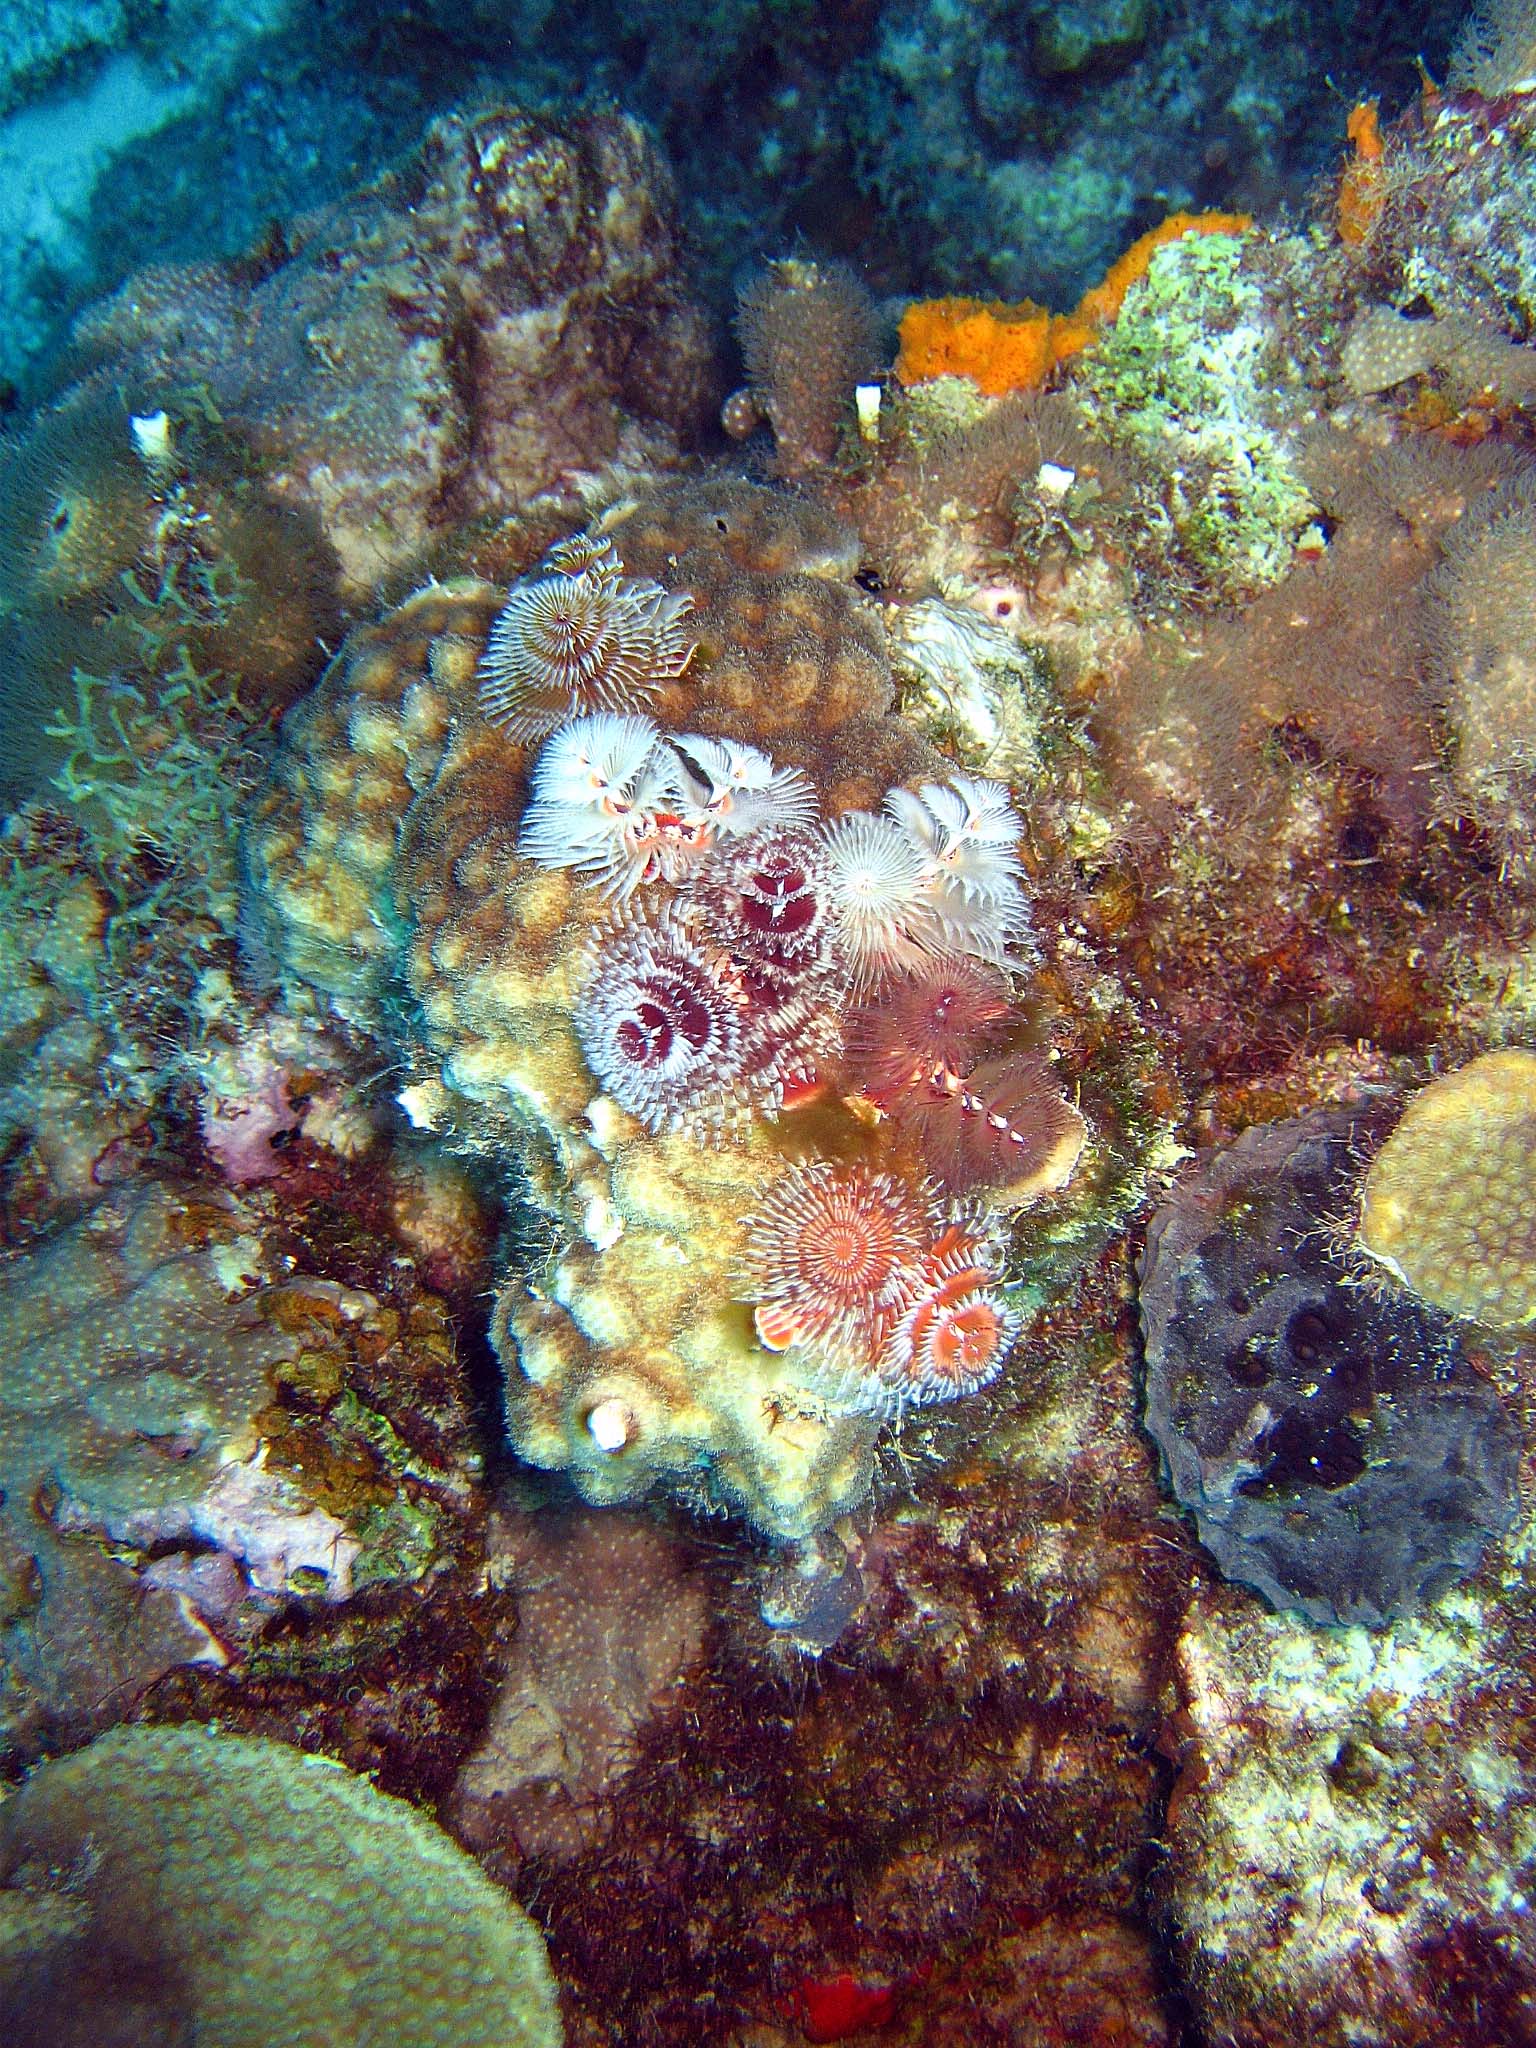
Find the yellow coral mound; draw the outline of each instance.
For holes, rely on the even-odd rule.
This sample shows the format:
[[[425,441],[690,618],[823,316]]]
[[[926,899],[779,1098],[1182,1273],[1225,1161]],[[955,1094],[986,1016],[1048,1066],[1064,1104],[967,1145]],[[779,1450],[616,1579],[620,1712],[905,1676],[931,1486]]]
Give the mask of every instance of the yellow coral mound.
[[[1369,1169],[1363,1191],[1359,1235],[1362,1246],[1425,1300],[1452,1313],[1503,1328],[1536,1321],[1536,1186],[1531,1175],[1536,1152],[1536,1050],[1517,1049],[1491,1053],[1432,1083],[1413,1100]]]
[[[620,923],[644,927],[643,899],[616,923],[608,896],[579,877],[553,840],[541,861],[521,841],[535,749],[485,719],[474,680],[492,618],[488,585],[434,585],[352,638],[313,697],[290,716],[272,776],[246,834],[247,924],[301,1005],[321,1003],[362,1031],[404,1042],[413,1075],[399,1097],[411,1120],[457,1147],[519,1162],[521,1189],[547,1232],[547,1255],[507,1278],[491,1326],[508,1374],[505,1409],[514,1447],[534,1464],[565,1470],[591,1501],[633,1499],[658,1482],[712,1508],[730,1507],[776,1536],[803,1537],[857,1504],[867,1492],[884,1401],[856,1399],[796,1355],[759,1344],[737,1274],[746,1223],[793,1162],[810,1156],[921,1180],[928,1168],[901,1122],[859,1114],[835,1077],[840,1031],[831,992],[786,1015],[785,1047],[808,1064],[777,1076],[783,1094],[719,1149],[605,1088],[577,1026],[599,959],[618,960]],[[670,489],[609,518],[625,572],[689,595],[698,653],[685,672],[658,678],[650,708],[659,727],[704,753],[726,741],[770,750],[782,793],[810,785],[824,817],[875,809],[888,789],[943,778],[952,765],[899,716],[881,614],[852,579],[856,551],[819,514],[773,494],[717,480]],[[1046,1191],[997,1178],[994,1204],[1008,1211]],[[1052,1190],[1067,1176],[1083,1136],[1071,1111],[1073,1145],[1049,1169]],[[939,1304],[946,1317],[979,1314],[968,1298]],[[961,1290],[965,1263],[930,1277]],[[996,1272],[990,1252],[967,1287]]]

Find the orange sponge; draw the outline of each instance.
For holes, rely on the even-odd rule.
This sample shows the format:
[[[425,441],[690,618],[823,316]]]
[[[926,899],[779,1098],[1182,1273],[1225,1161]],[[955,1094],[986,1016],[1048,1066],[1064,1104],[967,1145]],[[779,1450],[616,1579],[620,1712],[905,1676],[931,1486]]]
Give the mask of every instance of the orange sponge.
[[[1386,189],[1382,160],[1383,148],[1376,101],[1362,101],[1351,110],[1345,130],[1355,152],[1342,169],[1336,202],[1336,222],[1339,239],[1348,247],[1358,247],[1369,239],[1385,201]]]
[[[1014,305],[965,298],[947,298],[911,304],[901,322],[896,375],[905,386],[943,375],[966,375],[988,396],[1038,387],[1055,360],[1051,342],[1052,314],[1027,300]]]
[[[1240,213],[1209,212],[1198,214],[1178,211],[1140,237],[1111,265],[1100,285],[1089,290],[1078,304],[1077,317],[1096,326],[1116,320],[1130,287],[1145,275],[1155,252],[1164,245],[1192,234],[1238,235],[1251,226],[1252,216]]]
[[[1252,223],[1250,215],[1221,213],[1176,213],[1137,240],[1113,265],[1100,285],[1086,293],[1074,313],[1059,316],[1026,300],[1014,305],[960,297],[914,302],[902,318],[895,374],[907,386],[943,375],[966,375],[987,396],[1037,389],[1054,366],[1091,343],[1100,327],[1116,319],[1129,287],[1144,274],[1157,247],[1191,233],[1240,233]]]

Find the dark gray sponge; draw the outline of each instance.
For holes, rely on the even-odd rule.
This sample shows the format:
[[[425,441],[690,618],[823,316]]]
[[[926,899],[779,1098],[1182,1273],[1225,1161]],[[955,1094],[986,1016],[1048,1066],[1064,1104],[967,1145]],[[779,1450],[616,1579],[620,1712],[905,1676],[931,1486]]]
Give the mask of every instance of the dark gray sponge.
[[[1493,1388],[1471,1368],[1453,1320],[1396,1290],[1386,1294],[1353,1283],[1332,1248],[1325,1220],[1347,1209],[1360,1117],[1351,1111],[1319,1111],[1284,1123],[1254,1127],[1212,1159],[1154,1215],[1140,1272],[1147,1429],[1160,1448],[1172,1488],[1225,1575],[1318,1622],[1383,1624],[1476,1568],[1488,1536],[1508,1527],[1516,1507],[1519,1436]]]

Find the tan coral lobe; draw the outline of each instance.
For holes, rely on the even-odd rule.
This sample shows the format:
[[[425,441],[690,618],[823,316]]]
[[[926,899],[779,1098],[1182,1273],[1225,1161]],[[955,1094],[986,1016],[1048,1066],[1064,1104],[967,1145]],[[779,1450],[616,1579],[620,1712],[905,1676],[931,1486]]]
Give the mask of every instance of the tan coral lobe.
[[[1536,1319],[1536,1050],[1512,1049],[1488,1054],[1433,1082],[1413,1099],[1369,1168],[1363,1190],[1359,1234],[1361,1245],[1422,1298],[1454,1314],[1501,1327],[1521,1327]]]

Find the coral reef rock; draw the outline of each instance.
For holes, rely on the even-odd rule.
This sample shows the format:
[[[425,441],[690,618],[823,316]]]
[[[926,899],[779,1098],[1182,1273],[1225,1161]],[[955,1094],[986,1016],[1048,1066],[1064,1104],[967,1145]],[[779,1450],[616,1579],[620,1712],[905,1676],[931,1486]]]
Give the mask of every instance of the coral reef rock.
[[[643,1512],[492,1518],[487,1565],[498,1582],[516,1587],[518,1630],[484,1741],[464,1767],[450,1805],[454,1832],[484,1859],[535,1856],[566,1863],[602,1834],[608,1795],[636,1758],[640,1730],[682,1690],[702,1651],[705,1616],[704,1586],[685,1569],[687,1553],[681,1544]]]
[[[1419,2048],[1453,2040],[1467,2048],[1506,2048],[1530,2038],[1536,1971],[1529,1911],[1531,1763],[1530,1589],[1516,1564],[1492,1596],[1471,1586],[1448,1593],[1433,1612],[1373,1635],[1358,1627],[1328,1632],[1247,1606],[1230,1589],[1210,1588],[1192,1604],[1175,1657],[1179,1711],[1172,1725],[1181,1771],[1164,1828],[1171,1854],[1165,1881],[1181,1966],[1202,2038],[1252,2048],[1295,2037],[1315,2048]]]
[[[285,1271],[261,1217],[220,1188],[143,1182],[107,1195],[84,1219],[13,1259],[0,1277],[0,1483],[5,1504],[0,1512],[0,1736],[27,1755],[48,1740],[106,1725],[168,1668],[198,1659],[221,1664],[250,1627],[292,1598],[341,1603],[366,1579],[417,1577],[425,1566],[420,1515],[395,1498],[395,1482],[338,1490],[319,1455],[309,1473],[277,1401],[279,1381],[334,1396],[347,1377],[349,1335],[385,1348],[380,1304],[363,1291]]]
[[[637,121],[613,111],[549,118],[504,109],[435,121],[412,160],[336,206],[292,224],[279,261],[259,272],[168,269],[143,275],[79,323],[74,352],[85,369],[105,368],[146,410],[174,392],[200,388],[226,428],[251,446],[275,501],[315,515],[341,566],[344,593],[356,602],[384,576],[419,558],[439,527],[562,487],[573,474],[624,458],[662,460],[706,422],[714,406],[707,324],[684,293],[668,177]]]

